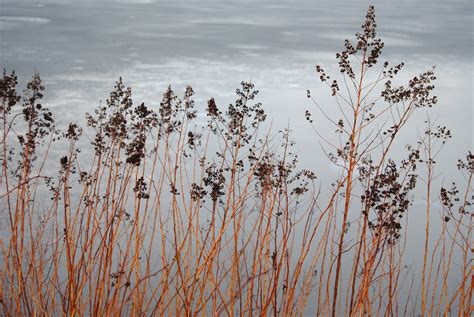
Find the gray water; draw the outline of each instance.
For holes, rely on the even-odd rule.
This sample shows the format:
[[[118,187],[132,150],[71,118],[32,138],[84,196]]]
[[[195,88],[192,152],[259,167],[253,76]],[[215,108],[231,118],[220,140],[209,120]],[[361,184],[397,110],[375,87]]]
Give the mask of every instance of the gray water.
[[[24,84],[36,70],[40,73],[46,85],[46,104],[54,109],[61,124],[71,121],[83,122],[84,113],[93,109],[106,99],[120,75],[134,89],[134,100],[157,106],[168,84],[180,92],[189,84],[195,89],[198,107],[204,109],[207,99],[213,96],[220,107],[224,107],[234,99],[234,91],[242,81],[251,80],[260,91],[260,98],[275,131],[291,126],[302,165],[313,169],[323,178],[333,178],[337,173],[322,152],[319,138],[304,119],[304,112],[315,108],[306,97],[307,88],[330,115],[336,107],[327,90],[319,81],[313,66],[320,64],[332,74],[338,73],[335,53],[342,49],[344,39],[351,39],[359,29],[370,1],[147,1],[143,0],[99,1],[11,1],[0,0],[0,67],[15,70]],[[379,36],[386,42],[382,58],[394,64],[404,61],[406,66],[400,77],[406,80],[436,65],[436,92],[440,103],[433,109],[419,111],[398,141],[400,147],[413,142],[424,129],[424,122],[428,116],[439,125],[446,125],[454,133],[438,160],[443,171],[455,171],[456,161],[473,148],[473,26],[474,6],[472,1],[385,1],[375,1]],[[316,123],[325,137],[333,137],[333,127],[323,118],[317,118]]]
[[[76,121],[106,98],[120,75],[134,90],[135,100],[153,105],[159,104],[164,89],[169,85],[180,90],[190,83],[196,91],[198,103],[215,96],[218,105],[224,106],[232,100],[234,90],[242,80],[251,80],[261,92],[260,98],[275,127],[292,126],[304,160],[314,155],[309,149],[319,146],[319,142],[304,120],[304,110],[312,108],[305,96],[309,88],[323,105],[331,103],[313,68],[317,63],[336,74],[335,53],[341,49],[345,38],[350,38],[360,30],[369,1],[195,1],[11,1],[2,0],[0,6],[0,66],[17,72],[21,80],[25,81],[37,70],[45,80],[47,104],[58,112],[62,121]],[[397,63],[403,60],[407,65],[402,77],[407,79],[436,65],[438,106],[428,114],[453,130],[454,136],[442,160],[451,166],[473,146],[473,1],[424,1],[375,1],[379,35],[385,42],[384,59]],[[415,131],[427,117],[424,112],[414,126]],[[331,163],[321,162],[325,167]]]
[[[313,107],[305,96],[308,88],[321,104],[329,109],[333,103],[318,78],[313,66],[319,64],[333,73],[337,73],[335,53],[343,48],[343,40],[358,32],[368,6],[369,1],[198,1],[194,2],[176,1],[11,1],[0,0],[0,66],[8,71],[15,70],[24,84],[36,70],[40,73],[46,85],[46,104],[53,109],[62,123],[73,121],[82,122],[84,112],[90,111],[106,98],[120,75],[133,88],[135,101],[157,106],[167,85],[171,85],[179,91],[189,84],[194,87],[201,110],[208,98],[215,97],[217,104],[223,106],[232,101],[234,91],[242,80],[251,80],[261,92],[259,96],[275,130],[288,126],[292,128],[302,166],[313,168],[322,180],[333,179],[338,172],[321,154],[320,140],[303,118],[305,110]],[[473,23],[474,9],[472,0],[460,1],[423,0],[419,1],[370,1],[376,8],[378,33],[385,43],[383,59],[396,63],[404,61],[407,66],[400,77],[407,79],[436,65],[438,106],[428,112],[423,110],[414,117],[412,124],[400,137],[400,147],[414,139],[423,129],[423,123],[427,116],[450,128],[454,135],[439,158],[438,171],[442,173],[441,181],[449,182],[457,160],[473,149]],[[420,251],[415,230],[408,258]],[[415,226],[424,224],[423,217],[415,214],[411,219]],[[334,129],[318,121],[320,128],[330,136]]]

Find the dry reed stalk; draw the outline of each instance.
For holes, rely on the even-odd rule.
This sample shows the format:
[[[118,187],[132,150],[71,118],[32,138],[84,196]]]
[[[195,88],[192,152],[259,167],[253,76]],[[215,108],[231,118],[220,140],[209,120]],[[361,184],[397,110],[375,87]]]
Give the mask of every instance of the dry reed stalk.
[[[441,189],[439,197],[443,209],[437,218],[432,211],[436,187],[435,160],[443,145],[451,136],[450,131],[428,121],[428,130],[417,145],[408,147],[408,157],[398,162],[393,158],[400,132],[406,128],[416,110],[436,105],[436,97],[432,96],[434,72],[430,70],[411,79],[407,86],[395,86],[392,81],[403,67],[403,63],[390,67],[387,62],[376,71],[384,44],[376,36],[375,11],[371,6],[354,45],[347,39],[344,51],[337,54],[342,85],[331,79],[319,65],[315,69],[334,97],[341,119],[335,119],[307,92],[322,117],[336,128],[335,140],[313,127],[330,150],[325,153],[340,172],[332,186],[322,182],[316,191],[316,176],[310,170],[298,170],[289,128],[276,136],[263,124],[266,117],[252,83],[242,83],[235,101],[224,111],[219,110],[214,100],[209,100],[206,111],[207,122],[196,124],[192,87],[187,87],[181,99],[168,87],[158,108],[134,104],[131,90],[119,79],[105,104],[88,116],[84,133],[92,141],[90,148],[84,145],[82,129],[73,122],[61,133],[56,129],[51,112],[40,104],[44,87],[36,73],[21,98],[16,92],[17,75],[4,73],[0,83],[2,134],[1,202],[8,220],[8,240],[0,240],[3,265],[0,277],[0,306],[4,315],[187,315],[303,315],[309,310],[318,315],[393,315],[413,313],[445,315],[456,309],[459,315],[468,315],[471,310],[473,282],[472,262],[472,193],[473,157],[471,153],[458,166],[466,182],[462,190],[455,187]],[[427,198],[424,248],[420,280],[406,261],[410,221],[407,215],[418,175],[425,176]],[[442,223],[441,235],[433,240],[431,232],[437,223]],[[57,164],[51,154],[57,146],[63,154]],[[414,274],[407,294],[404,290],[409,274]],[[426,165],[426,176],[417,169],[421,162]],[[307,110],[306,119],[312,124],[311,114]],[[452,286],[453,276],[460,282]]]

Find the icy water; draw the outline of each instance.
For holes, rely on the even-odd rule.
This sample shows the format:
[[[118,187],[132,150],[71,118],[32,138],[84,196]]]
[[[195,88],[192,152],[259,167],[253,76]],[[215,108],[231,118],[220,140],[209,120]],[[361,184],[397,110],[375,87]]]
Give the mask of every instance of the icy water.
[[[90,111],[106,98],[120,76],[134,89],[134,101],[158,106],[165,88],[170,85],[180,93],[188,83],[195,89],[198,107],[204,109],[207,99],[214,96],[218,105],[223,107],[234,99],[234,89],[243,81],[252,81],[260,91],[259,97],[275,130],[291,126],[302,164],[313,169],[322,177],[333,177],[330,161],[321,157],[320,141],[304,119],[305,110],[315,110],[305,95],[308,88],[329,114],[337,107],[319,80],[313,66],[320,64],[332,74],[337,74],[335,53],[342,49],[344,40],[360,30],[369,2],[365,1],[151,1],[0,1],[0,65],[9,71],[16,70],[23,84],[35,70],[41,74],[46,86],[46,104],[55,110],[61,122],[82,121],[84,112]],[[385,42],[383,59],[395,64],[404,61],[406,66],[400,77],[406,80],[436,65],[436,92],[440,101],[435,109],[419,111],[399,140],[400,146],[413,141],[423,130],[427,116],[438,124],[449,126],[454,136],[439,159],[445,171],[455,170],[455,162],[473,147],[473,1],[385,1],[375,1],[379,35]],[[315,121],[326,136],[331,136],[334,129],[325,119]]]
[[[335,55],[343,46],[344,40],[360,30],[369,1],[194,1],[0,1],[0,66],[8,71],[15,70],[23,84],[35,70],[40,73],[46,85],[46,104],[53,109],[62,123],[82,120],[84,112],[90,111],[106,98],[120,75],[134,91],[134,100],[157,106],[167,85],[171,85],[179,91],[189,84],[195,89],[197,102],[202,110],[208,98],[215,97],[217,104],[223,106],[232,101],[235,88],[243,81],[251,80],[260,91],[259,97],[275,129],[291,126],[303,166],[312,168],[322,179],[333,178],[337,171],[330,169],[331,163],[321,155],[320,142],[304,119],[305,110],[312,108],[305,95],[308,88],[321,104],[330,108],[331,100],[319,81],[313,66],[320,64],[333,73],[337,72]],[[376,8],[379,35],[385,42],[383,59],[396,63],[404,61],[407,66],[401,77],[407,79],[436,65],[436,90],[439,100],[437,107],[429,111],[429,117],[452,130],[454,136],[439,159],[440,169],[448,179],[450,171],[454,171],[457,159],[473,148],[473,23],[474,9],[472,0],[460,1],[370,1]],[[412,141],[422,131],[427,112],[422,110],[401,137],[400,146]],[[415,225],[424,223],[424,218],[415,215],[411,218]],[[415,255],[420,246],[413,242],[410,253]],[[333,129],[321,122],[321,130]]]
[[[319,64],[329,68],[337,65],[334,58],[335,53],[342,48],[343,40],[358,32],[369,2],[365,1],[168,1],[1,1],[0,5],[0,65],[8,70],[16,70],[22,80],[27,80],[35,70],[41,73],[46,85],[48,106],[55,107],[64,115],[63,119],[76,119],[78,114],[90,110],[106,97],[120,75],[135,91],[135,99],[151,104],[158,103],[167,84],[180,89],[189,84],[195,88],[198,98],[205,100],[213,95],[221,105],[231,100],[234,90],[242,80],[252,80],[261,92],[260,96],[271,118],[281,125],[299,126],[302,122],[304,110],[309,107],[305,97],[307,88],[317,93],[321,89],[313,66]],[[456,140],[452,145],[454,152],[465,152],[465,145],[472,145],[472,107],[473,1],[424,1],[375,1],[378,31],[386,46],[384,58],[393,62],[406,61],[406,78],[437,65],[439,106],[430,114],[453,128]],[[305,130],[299,143],[312,142]]]

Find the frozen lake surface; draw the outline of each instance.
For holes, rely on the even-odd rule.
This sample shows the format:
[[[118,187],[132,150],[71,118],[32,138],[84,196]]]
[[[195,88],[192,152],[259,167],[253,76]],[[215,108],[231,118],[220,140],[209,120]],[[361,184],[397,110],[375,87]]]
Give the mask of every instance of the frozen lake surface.
[[[345,38],[351,38],[359,29],[369,3],[365,1],[228,1],[224,2],[192,1],[2,1],[0,5],[0,64],[9,71],[16,70],[22,82],[28,79],[34,71],[39,71],[46,83],[48,105],[64,112],[64,119],[76,119],[78,112],[90,111],[101,100],[105,100],[120,75],[135,90],[135,99],[150,104],[158,103],[165,88],[170,85],[180,90],[189,83],[196,89],[198,99],[204,101],[213,96],[221,106],[232,100],[234,90],[242,80],[252,80],[261,92],[261,99],[271,118],[284,126],[290,118],[290,125],[298,125],[302,120],[307,105],[306,88],[316,92],[321,88],[313,65],[320,64],[328,68],[336,66],[335,53],[341,49]],[[375,1],[379,33],[386,45],[384,58],[393,62],[406,61],[406,78],[437,65],[439,105],[431,114],[453,128],[455,137],[453,148],[472,143],[472,112],[473,5],[471,1]]]
[[[300,158],[303,164],[317,171],[324,177],[330,162],[322,159],[315,168],[313,158],[321,156],[319,140],[304,119],[304,110],[315,108],[306,97],[306,90],[310,89],[319,102],[330,111],[334,104],[319,80],[314,68],[317,63],[336,76],[338,71],[335,53],[343,48],[344,39],[351,39],[359,30],[369,3],[365,1],[216,1],[9,1],[2,0],[0,14],[0,64],[9,71],[15,70],[23,82],[29,79],[34,71],[38,71],[46,84],[46,104],[55,109],[61,122],[81,121],[85,112],[90,111],[106,98],[120,75],[134,91],[134,101],[158,106],[168,84],[181,93],[186,85],[194,87],[198,107],[204,109],[207,100],[212,96],[221,107],[233,101],[235,88],[243,81],[251,80],[260,91],[260,98],[275,130],[290,126],[301,153]],[[471,1],[384,1],[375,1],[379,35],[385,43],[383,59],[395,64],[404,61],[406,65],[401,77],[406,80],[436,65],[436,90],[439,100],[437,107],[429,111],[430,118],[451,128],[454,136],[440,160],[446,169],[455,169],[456,160],[473,148],[473,5]],[[423,130],[428,113],[422,109],[400,140],[402,146]],[[322,130],[333,129],[322,119],[319,123]]]

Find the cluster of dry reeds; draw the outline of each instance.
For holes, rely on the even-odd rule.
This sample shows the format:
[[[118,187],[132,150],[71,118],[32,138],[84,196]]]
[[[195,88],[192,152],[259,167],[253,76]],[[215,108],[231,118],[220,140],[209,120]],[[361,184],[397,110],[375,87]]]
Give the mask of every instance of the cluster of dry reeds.
[[[341,172],[338,180],[318,182],[312,170],[299,170],[288,130],[274,135],[261,127],[266,118],[252,83],[242,83],[235,102],[222,111],[211,98],[203,115],[196,112],[191,86],[178,98],[170,87],[157,108],[133,103],[131,90],[119,80],[106,103],[88,116],[84,131],[74,122],[61,132],[56,128],[52,113],[41,105],[44,87],[36,73],[20,98],[15,74],[4,73],[0,83],[2,138],[1,206],[6,225],[1,237],[0,304],[4,316],[35,315],[187,315],[301,315],[308,312],[319,315],[399,315],[419,312],[423,315],[469,314],[472,302],[473,279],[472,252],[472,176],[474,172],[474,156],[470,153],[458,163],[466,183],[438,190],[432,185],[438,152],[452,135],[448,129],[428,123],[425,135],[408,149],[405,159],[397,161],[390,156],[398,135],[417,109],[432,107],[438,100],[432,95],[434,75],[432,69],[411,79],[406,86],[395,85],[395,78],[404,65],[377,64],[384,43],[376,37],[375,12],[371,6],[354,44],[346,40],[344,51],[337,54],[341,74],[339,82],[330,78],[320,66],[315,67],[322,82],[328,85],[342,118],[334,120],[307,91],[321,116],[333,123],[336,130],[335,143],[325,136],[329,157]],[[417,184],[426,194],[425,249],[420,251],[421,271],[412,271],[404,259],[412,194]],[[432,202],[439,201],[444,209],[432,214]],[[440,232],[432,232],[434,221],[440,226]],[[57,143],[62,154],[51,154]],[[314,119],[308,111],[305,118],[312,124]],[[83,146],[88,135],[91,146]]]

